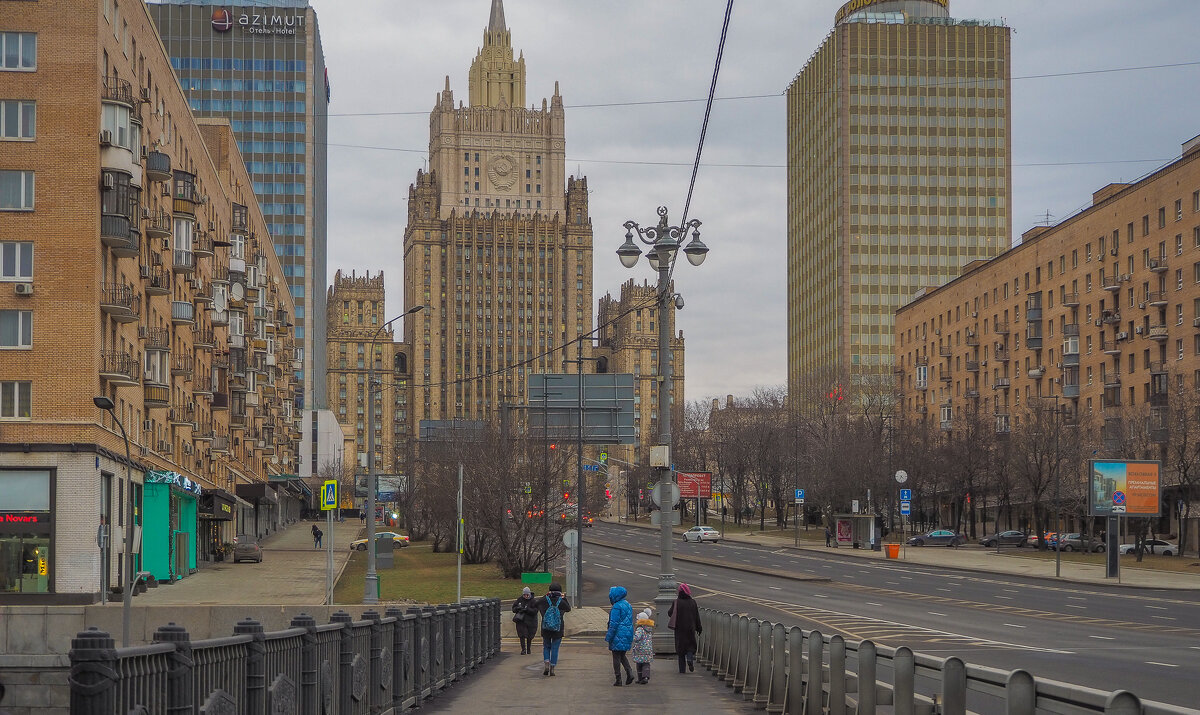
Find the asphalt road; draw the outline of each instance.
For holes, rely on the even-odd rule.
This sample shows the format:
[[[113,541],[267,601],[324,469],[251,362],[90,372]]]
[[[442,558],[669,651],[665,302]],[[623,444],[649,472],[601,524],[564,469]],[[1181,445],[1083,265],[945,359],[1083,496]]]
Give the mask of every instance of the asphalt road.
[[[730,542],[689,544],[676,540],[676,554],[707,559],[719,566],[675,560],[676,577],[691,584],[702,605],[859,640],[866,639],[889,646],[907,645],[916,651],[940,657],[958,656],[968,663],[1007,669],[1022,668],[1037,676],[1105,690],[1126,689],[1144,698],[1193,708],[1200,707],[1200,688],[1194,678],[1200,671],[1200,592],[1155,590],[1085,585],[855,558],[833,551],[812,553]],[[658,585],[658,532],[606,523],[585,531],[585,605],[601,605],[609,584],[626,585],[634,605],[651,605]],[[801,581],[774,574],[780,572],[829,581]],[[645,554],[599,545],[595,541],[654,553]]]

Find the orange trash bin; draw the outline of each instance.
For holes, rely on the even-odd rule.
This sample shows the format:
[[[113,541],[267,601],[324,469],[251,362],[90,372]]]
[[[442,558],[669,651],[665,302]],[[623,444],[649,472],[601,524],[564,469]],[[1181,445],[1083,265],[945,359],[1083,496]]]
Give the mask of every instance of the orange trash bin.
[[[896,559],[899,557],[900,545],[898,544],[892,544],[890,543],[885,545],[888,559]]]

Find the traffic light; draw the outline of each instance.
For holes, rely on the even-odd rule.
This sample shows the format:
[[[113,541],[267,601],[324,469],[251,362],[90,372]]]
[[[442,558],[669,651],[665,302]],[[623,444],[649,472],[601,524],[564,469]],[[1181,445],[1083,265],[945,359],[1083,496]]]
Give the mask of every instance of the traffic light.
[[[564,491],[563,495],[563,499],[568,501],[570,496],[569,492],[565,491]]]
[[[606,487],[605,492],[606,499],[611,499],[612,497],[611,490],[607,488]]]
[[[549,445],[549,449],[552,451],[556,450],[556,444],[553,443]]]
[[[639,500],[644,499],[644,490],[645,489],[639,488],[638,492],[638,496]]]

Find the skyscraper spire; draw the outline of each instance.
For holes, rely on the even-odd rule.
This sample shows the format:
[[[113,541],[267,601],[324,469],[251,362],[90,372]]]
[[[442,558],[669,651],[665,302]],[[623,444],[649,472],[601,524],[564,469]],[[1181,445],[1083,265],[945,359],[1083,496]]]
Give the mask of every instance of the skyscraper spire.
[[[501,32],[507,29],[504,15],[503,0],[492,0],[488,29],[488,33]]]

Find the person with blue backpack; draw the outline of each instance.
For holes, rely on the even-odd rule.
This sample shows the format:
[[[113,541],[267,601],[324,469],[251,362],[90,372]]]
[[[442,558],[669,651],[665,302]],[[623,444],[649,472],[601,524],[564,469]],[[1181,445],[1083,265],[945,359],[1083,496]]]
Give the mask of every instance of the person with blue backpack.
[[[546,595],[538,599],[536,607],[541,616],[541,623],[543,643],[544,676],[555,676],[554,669],[558,660],[559,649],[564,632],[564,625],[563,614],[571,610],[571,606],[562,592],[561,585],[555,582],[550,584],[549,589]]]
[[[609,592],[609,600],[612,605],[605,639],[611,652],[615,677],[614,686],[622,686],[621,673],[622,666],[626,674],[625,685],[633,684],[634,678],[633,671],[627,654],[632,645],[634,633],[632,607],[626,599],[627,590],[620,586],[612,586]]]

